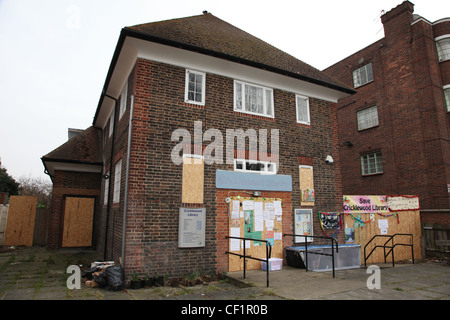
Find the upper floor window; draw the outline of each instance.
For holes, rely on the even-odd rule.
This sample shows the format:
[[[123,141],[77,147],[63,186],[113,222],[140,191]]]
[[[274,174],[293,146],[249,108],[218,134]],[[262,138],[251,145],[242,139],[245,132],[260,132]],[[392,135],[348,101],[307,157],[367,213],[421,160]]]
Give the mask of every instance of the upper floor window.
[[[450,112],[450,85],[445,85],[443,89],[444,89],[444,93],[446,105],[447,107],[447,111]]]
[[[120,191],[121,181],[122,163],[122,159],[121,159],[116,163],[115,167],[114,172],[115,170],[114,177],[114,184],[113,199],[113,203],[119,203],[120,199]]]
[[[114,111],[113,111],[110,116],[109,121],[109,131],[108,135],[110,138],[114,130]]]
[[[234,171],[250,172],[254,172],[264,174],[276,174],[277,170],[276,169],[276,163],[264,161],[258,161],[242,159],[235,159],[234,162]]]
[[[440,63],[441,62],[446,60],[450,60],[450,35],[446,35],[441,37],[436,38],[437,50]]]
[[[264,87],[250,84],[239,81],[234,81],[234,111],[242,112],[252,114],[259,115],[274,118],[273,97],[273,90],[269,88]]]
[[[353,75],[354,87],[356,88],[373,81],[373,75],[372,64],[370,63],[366,65],[353,71]]]
[[[383,166],[382,155],[380,151],[372,153],[361,155],[361,163],[362,175],[369,175],[374,174],[383,173]]]
[[[309,98],[300,95],[296,95],[296,103],[297,119],[297,123],[301,123],[305,124],[310,125],[310,121],[309,102]]]
[[[125,111],[127,106],[126,107],[127,101],[127,96],[128,82],[126,82],[122,91],[120,99],[119,119],[121,118]]]
[[[205,92],[206,74],[198,71],[186,70],[185,98],[185,102],[200,105],[205,105]]]
[[[377,126],[378,126],[379,122],[378,121],[378,115],[377,106],[373,106],[359,111],[357,113],[358,131],[362,130]]]

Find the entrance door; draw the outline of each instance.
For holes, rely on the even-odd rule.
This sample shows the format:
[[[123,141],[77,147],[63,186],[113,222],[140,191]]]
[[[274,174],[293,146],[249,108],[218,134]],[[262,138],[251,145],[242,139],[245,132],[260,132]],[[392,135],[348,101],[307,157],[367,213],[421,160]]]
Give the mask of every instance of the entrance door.
[[[95,201],[95,198],[77,197],[66,197],[65,199],[64,220],[62,238],[62,247],[88,247],[92,246],[92,241],[93,221]]]

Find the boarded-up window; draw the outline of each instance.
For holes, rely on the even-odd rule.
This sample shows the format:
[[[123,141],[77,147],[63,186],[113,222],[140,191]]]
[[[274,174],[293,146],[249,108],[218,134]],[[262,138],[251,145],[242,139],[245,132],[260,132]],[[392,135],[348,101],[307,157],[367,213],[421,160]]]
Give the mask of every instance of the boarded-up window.
[[[95,200],[94,198],[80,197],[65,197],[65,204],[63,222],[64,220],[63,228],[62,243],[62,247],[90,247],[92,244],[92,237],[94,213]]]
[[[204,159],[199,156],[185,155],[183,158],[183,165],[182,188],[182,203],[203,203],[204,177]]]
[[[313,176],[313,167],[311,166],[300,165],[299,168],[300,191],[301,193],[301,206],[314,206],[315,196]]]

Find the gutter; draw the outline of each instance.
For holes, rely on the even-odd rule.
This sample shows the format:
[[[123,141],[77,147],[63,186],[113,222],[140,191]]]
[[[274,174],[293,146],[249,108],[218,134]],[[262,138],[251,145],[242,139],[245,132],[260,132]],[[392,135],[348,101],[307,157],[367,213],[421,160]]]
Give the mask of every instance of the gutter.
[[[108,200],[106,218],[105,238],[104,257],[104,261],[108,260],[107,257],[107,252],[109,224],[109,217],[111,209],[111,194],[113,181],[112,176],[113,166],[114,162],[115,140],[115,135],[117,127],[117,123],[118,119],[117,114],[117,107],[119,103],[118,99],[114,98],[115,97],[110,96],[103,91],[101,101],[105,96],[115,101],[114,108],[114,117],[113,130],[111,138],[111,143],[110,166],[110,170],[108,194]]]
[[[171,40],[129,29],[130,28],[123,28],[122,30],[126,36],[170,46],[207,55],[226,60],[249,66],[256,68],[261,69],[308,82],[325,87],[350,94],[354,94],[357,92],[350,88],[330,83],[293,72],[266,65],[261,63],[219,52]]]

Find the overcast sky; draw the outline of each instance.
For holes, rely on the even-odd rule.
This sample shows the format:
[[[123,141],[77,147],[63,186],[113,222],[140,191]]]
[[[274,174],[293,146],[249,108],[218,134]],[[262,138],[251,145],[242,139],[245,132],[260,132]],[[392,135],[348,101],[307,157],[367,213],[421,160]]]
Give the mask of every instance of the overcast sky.
[[[126,0],[0,0],[0,156],[2,164],[14,178],[28,176],[49,179],[43,172],[44,168],[40,158],[66,141],[68,128],[85,129],[91,125],[110,63],[121,29],[126,26],[201,14],[205,10],[321,70],[376,41],[384,36],[380,16],[382,10],[388,11],[398,5],[403,0],[379,0],[375,1],[357,0],[295,0],[259,1],[239,0],[189,0]],[[450,16],[450,0],[413,0],[415,12],[432,22]]]

